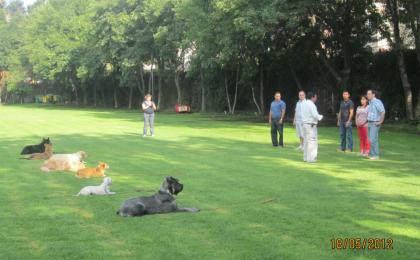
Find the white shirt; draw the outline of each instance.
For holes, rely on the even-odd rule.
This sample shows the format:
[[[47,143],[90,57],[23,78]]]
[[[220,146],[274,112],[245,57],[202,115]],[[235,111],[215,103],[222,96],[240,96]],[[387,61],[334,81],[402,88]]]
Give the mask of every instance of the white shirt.
[[[301,112],[302,122],[305,124],[318,124],[318,121],[322,120],[323,116],[318,114],[317,108],[316,107],[312,100],[306,100],[302,102],[301,107]]]
[[[306,99],[304,100],[299,100],[296,105],[295,110],[295,119],[297,123],[301,123],[302,121],[302,103],[307,100]]]

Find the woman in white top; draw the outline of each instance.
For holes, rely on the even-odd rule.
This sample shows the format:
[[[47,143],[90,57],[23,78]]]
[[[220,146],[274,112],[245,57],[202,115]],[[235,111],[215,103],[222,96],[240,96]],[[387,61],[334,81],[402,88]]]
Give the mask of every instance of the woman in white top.
[[[356,125],[358,130],[358,134],[360,142],[360,155],[363,156],[369,156],[370,146],[368,138],[368,119],[367,121],[368,115],[368,101],[366,96],[362,96],[361,99],[361,106],[358,107],[356,111]]]
[[[154,119],[156,107],[155,103],[152,100],[152,96],[148,93],[144,98],[144,100],[141,106],[144,113],[144,122],[143,137],[146,137],[148,128],[150,128],[150,133],[153,138],[154,134]]]

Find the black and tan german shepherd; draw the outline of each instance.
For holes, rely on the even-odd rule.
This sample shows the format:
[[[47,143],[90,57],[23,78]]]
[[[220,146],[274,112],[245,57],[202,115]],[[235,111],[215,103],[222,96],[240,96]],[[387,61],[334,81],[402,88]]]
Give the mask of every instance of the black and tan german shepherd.
[[[49,137],[47,138],[43,138],[42,142],[40,144],[34,145],[29,145],[24,147],[21,153],[21,155],[28,154],[39,153],[43,153],[45,152],[45,148],[44,144],[51,144],[50,138]]]

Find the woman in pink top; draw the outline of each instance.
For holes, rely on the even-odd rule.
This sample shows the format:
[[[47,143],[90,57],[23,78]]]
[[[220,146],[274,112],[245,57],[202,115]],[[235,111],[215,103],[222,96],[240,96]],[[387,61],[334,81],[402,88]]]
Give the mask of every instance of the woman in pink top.
[[[368,119],[367,121],[368,113],[368,101],[366,96],[362,96],[361,99],[361,106],[358,107],[356,113],[356,124],[358,129],[358,133],[360,142],[360,155],[364,156],[368,156],[370,150],[370,146],[368,138]]]

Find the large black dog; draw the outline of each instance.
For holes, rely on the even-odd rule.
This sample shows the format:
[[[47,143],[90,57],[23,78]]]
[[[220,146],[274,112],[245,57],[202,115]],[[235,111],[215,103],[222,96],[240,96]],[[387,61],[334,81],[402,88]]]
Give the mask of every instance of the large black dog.
[[[166,177],[163,182],[161,187],[157,193],[151,196],[145,197],[133,198],[128,200],[123,203],[117,214],[124,217],[137,216],[142,216],[148,214],[157,214],[175,212],[198,212],[200,209],[192,208],[179,208],[176,203],[174,196],[181,192],[183,189],[183,184],[180,183],[178,179],[171,177]]]
[[[40,144],[34,145],[29,145],[24,147],[21,153],[21,155],[27,154],[40,153],[41,153],[45,152],[45,148],[44,144],[51,144],[50,138],[49,137],[47,138],[43,138],[42,142]]]

